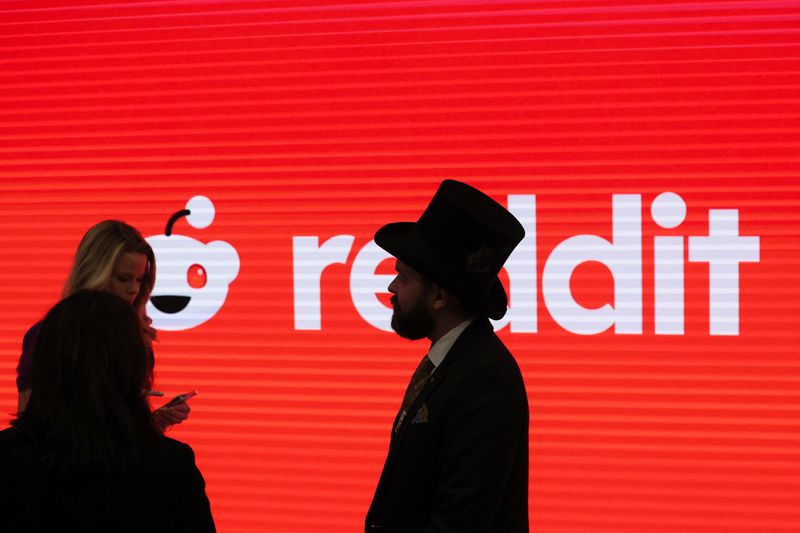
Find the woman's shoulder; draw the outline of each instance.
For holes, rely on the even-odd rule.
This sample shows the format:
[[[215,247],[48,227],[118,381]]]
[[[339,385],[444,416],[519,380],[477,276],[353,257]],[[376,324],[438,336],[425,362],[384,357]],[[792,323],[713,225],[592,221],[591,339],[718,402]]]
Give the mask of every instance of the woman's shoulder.
[[[25,349],[31,347],[42,326],[42,320],[40,320],[35,323],[28,329],[24,335],[23,340],[23,351],[28,351]]]
[[[0,431],[0,468],[6,477],[13,477],[13,473],[21,471],[27,466],[33,456],[33,450],[28,440],[18,427],[12,426]]]
[[[149,451],[152,456],[151,460],[166,464],[181,465],[194,464],[195,455],[193,449],[187,444],[172,438],[161,435],[157,435],[153,440]]]
[[[36,339],[42,326],[42,320],[38,321],[29,328],[23,337],[21,355],[17,367],[17,378],[16,382],[18,391],[26,390],[31,388],[32,354]]]
[[[3,449],[15,441],[18,437],[18,429],[13,426],[0,430],[0,449]]]
[[[150,445],[142,458],[142,468],[136,475],[145,481],[144,486],[158,486],[164,491],[178,490],[192,488],[204,487],[205,483],[195,461],[195,453],[189,445],[171,438],[159,435]]]

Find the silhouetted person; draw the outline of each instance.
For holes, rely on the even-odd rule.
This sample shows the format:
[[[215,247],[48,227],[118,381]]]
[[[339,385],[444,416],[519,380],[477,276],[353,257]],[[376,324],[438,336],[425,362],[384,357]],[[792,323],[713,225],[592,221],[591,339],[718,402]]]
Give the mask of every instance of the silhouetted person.
[[[463,183],[445,180],[418,221],[387,224],[375,233],[375,242],[396,257],[397,275],[388,287],[394,309],[391,325],[400,336],[414,340],[427,338],[432,345],[414,373],[393,426],[387,458],[365,521],[366,533],[528,533],[528,403],[522,376],[514,358],[496,335],[488,318],[500,319],[507,310],[507,296],[497,274],[524,234],[524,229],[508,211],[486,195]]]
[[[192,448],[162,435],[154,423],[144,391],[150,387],[149,360],[138,315],[131,304],[105,291],[77,291],[54,306],[43,319],[34,348],[31,371],[32,387],[27,407],[0,436],[0,529],[15,532],[99,531],[108,532],[215,532],[203,478],[195,464]]]

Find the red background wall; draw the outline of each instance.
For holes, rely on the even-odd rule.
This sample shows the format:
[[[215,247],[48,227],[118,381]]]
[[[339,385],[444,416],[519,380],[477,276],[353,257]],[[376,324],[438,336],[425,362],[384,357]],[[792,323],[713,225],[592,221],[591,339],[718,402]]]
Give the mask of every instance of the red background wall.
[[[57,299],[78,240],[89,226],[104,218],[122,218],[148,235],[161,234],[168,217],[198,193],[213,200],[217,218],[201,231],[179,221],[175,231],[205,241],[225,240],[237,249],[242,266],[225,305],[211,321],[188,331],[162,331],[156,350],[158,387],[170,394],[198,388],[190,420],[170,433],[195,447],[220,532],[358,532],[385,457],[392,417],[425,343],[411,343],[370,326],[355,310],[349,288],[352,260],[382,223],[416,219],[442,178],[464,179],[505,203],[509,194],[536,195],[537,278],[555,245],[576,234],[595,234],[610,240],[612,194],[642,195],[643,334],[575,335],[553,321],[539,291],[537,333],[500,332],[523,368],[531,407],[531,525],[537,533],[730,532],[796,531],[800,513],[800,364],[798,360],[799,93],[800,13],[795,2],[384,2],[380,3],[172,2],[103,3],[76,1],[4,2],[0,10],[0,238],[4,249],[0,296],[0,424],[6,426],[16,405],[15,370],[22,335]],[[708,235],[709,209],[738,209],[740,235],[760,237],[760,261],[740,265],[739,335],[709,335],[708,265],[686,262],[685,334],[654,335],[652,237]],[[294,329],[292,237],[354,235],[347,261],[323,272],[321,330]],[[612,301],[614,287],[609,273],[595,262],[575,271],[572,294],[588,308]],[[649,215],[650,203],[665,190],[679,194],[687,204],[686,221],[673,231],[658,227]]]

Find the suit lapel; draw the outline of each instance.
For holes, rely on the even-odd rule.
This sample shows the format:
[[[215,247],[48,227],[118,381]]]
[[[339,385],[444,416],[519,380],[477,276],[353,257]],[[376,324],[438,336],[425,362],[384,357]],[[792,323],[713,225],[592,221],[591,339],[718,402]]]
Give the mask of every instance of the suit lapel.
[[[446,378],[448,367],[457,362],[465,348],[470,345],[470,339],[484,329],[491,326],[487,319],[477,319],[464,330],[448,352],[441,365],[435,370],[405,414],[399,413],[394,422],[391,443],[390,441],[389,460],[402,440],[408,427],[419,409],[422,405]]]
[[[449,367],[456,363],[468,346],[473,343],[472,339],[487,329],[492,330],[488,319],[478,319],[466,329],[453,345],[442,363],[434,372],[410,407],[408,412],[400,422],[401,412],[396,416],[392,427],[389,448],[383,469],[373,499],[371,507],[381,500],[384,484],[389,477],[398,451],[414,415],[423,403],[427,402],[441,384],[446,380]],[[397,426],[397,432],[393,431]]]

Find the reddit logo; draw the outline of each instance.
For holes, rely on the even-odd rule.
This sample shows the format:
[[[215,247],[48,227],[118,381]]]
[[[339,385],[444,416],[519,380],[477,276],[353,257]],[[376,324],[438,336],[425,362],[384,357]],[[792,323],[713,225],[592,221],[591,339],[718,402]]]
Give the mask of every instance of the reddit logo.
[[[205,243],[193,238],[172,233],[174,224],[183,217],[193,228],[204,229],[211,225],[215,215],[214,205],[206,196],[194,196],[187,203],[184,209],[173,214],[167,223],[165,234],[146,237],[147,242],[152,246],[156,257],[157,279],[147,306],[147,312],[156,328],[169,331],[190,329],[206,322],[218,312],[225,302],[230,284],[238,275],[240,263],[238,253],[229,243],[222,241],[213,241]]]

